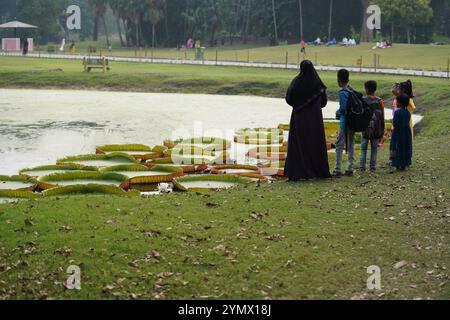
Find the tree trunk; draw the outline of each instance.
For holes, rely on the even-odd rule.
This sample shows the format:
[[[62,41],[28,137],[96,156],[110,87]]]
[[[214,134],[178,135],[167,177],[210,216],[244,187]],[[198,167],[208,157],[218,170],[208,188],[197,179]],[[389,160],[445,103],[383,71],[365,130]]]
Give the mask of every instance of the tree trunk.
[[[105,16],[104,18],[104,14],[102,17],[104,29],[105,34],[106,38],[107,45],[109,48],[110,44],[109,35],[107,26]]]
[[[116,22],[118,30],[121,46],[121,47],[125,47],[125,43],[123,37],[121,25],[120,19],[117,15],[116,18]]]
[[[186,16],[184,23],[184,39],[187,40],[188,36],[187,32],[188,26],[188,19]],[[190,2],[190,0],[186,0],[186,8],[185,10],[187,16],[188,14]]]
[[[233,45],[233,36],[235,36],[238,34],[239,28],[239,23],[241,4],[241,0],[237,0],[236,12],[235,13],[236,15],[235,20],[235,24],[233,32],[235,34],[230,34],[230,45]]]
[[[156,44],[155,38],[156,34],[155,29],[155,24],[152,24],[152,48],[155,48],[155,42]]]
[[[300,39],[302,40],[304,39],[303,26],[303,7],[302,0],[299,0],[299,14],[300,30]]]
[[[411,30],[409,25],[407,28],[407,40],[408,44],[411,44]]]
[[[139,25],[139,46],[142,47],[145,41],[146,45],[147,43],[147,42],[145,38],[144,39],[144,34],[142,30],[142,22],[140,22]]]
[[[367,10],[370,4],[370,0],[360,0],[363,12],[363,18],[361,30],[361,42],[372,42],[373,38],[373,31],[368,28],[367,25],[367,21],[369,17]]]
[[[165,30],[165,34],[166,38],[165,40],[166,46],[169,46],[170,44],[170,36],[169,32],[168,17],[169,15],[167,5],[167,1],[164,1],[164,12]],[[177,45],[178,47],[178,43],[177,41]]]
[[[329,16],[329,20],[328,35],[328,39],[331,40],[332,28],[333,9],[333,0],[330,0]]]
[[[139,47],[140,43],[139,38],[139,23],[136,19],[135,21],[135,43],[136,47]]]
[[[246,44],[247,43],[249,30],[250,24],[250,18],[251,4],[251,0],[247,0],[247,7],[246,20],[244,36],[244,44]]]
[[[278,30],[276,14],[275,1],[276,0],[272,0],[272,9],[273,17],[274,29],[275,45],[278,45]]]
[[[394,24],[392,21],[391,26],[391,43],[394,43]]]
[[[98,41],[98,35],[99,31],[98,33],[99,27],[99,16],[100,15],[96,14],[94,20],[93,37],[93,41]]]

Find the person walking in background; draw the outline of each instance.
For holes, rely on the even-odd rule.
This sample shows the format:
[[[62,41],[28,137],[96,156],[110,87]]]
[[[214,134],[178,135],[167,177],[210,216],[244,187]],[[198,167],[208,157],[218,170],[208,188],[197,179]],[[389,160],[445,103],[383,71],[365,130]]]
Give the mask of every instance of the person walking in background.
[[[285,168],[285,174],[289,179],[289,181],[295,181],[319,178],[331,178],[329,167],[326,139],[322,110],[327,104],[327,88],[318,75],[311,61],[305,59],[301,64],[300,74],[293,80],[287,92],[286,101],[293,109],[290,125],[288,152]]]
[[[306,55],[306,44],[304,40],[302,39],[300,43],[300,52],[304,54],[302,55]]]
[[[336,146],[336,158],[335,169],[333,175],[335,177],[342,177],[342,169],[341,171],[343,152],[347,145],[348,164],[348,168],[344,175],[349,176],[353,176],[354,164],[354,160],[355,133],[348,128],[346,123],[347,107],[350,95],[350,90],[354,90],[349,86],[350,76],[349,71],[345,69],[338,70],[338,84],[341,89],[339,93],[339,109],[336,114],[336,118],[340,121],[339,130]]]
[[[23,45],[23,52],[22,52],[24,56],[28,54],[29,48],[29,43],[27,38],[24,38]]]
[[[410,125],[412,136],[414,139],[414,131],[412,117],[413,113],[416,108],[414,101],[413,86],[411,81],[407,79],[407,81],[400,83],[400,91],[399,89],[400,94],[404,94],[408,96],[409,98],[409,103],[407,107],[407,109],[410,113],[411,114]]]
[[[371,144],[370,169],[373,173],[377,168],[378,147],[384,136],[385,128],[385,110],[384,101],[380,98],[376,96],[377,86],[377,81],[369,81],[365,83],[366,96],[364,98],[367,103],[371,108],[373,114],[372,119],[367,130],[362,133],[362,135],[360,165],[360,170],[365,172],[366,168],[368,145]]]
[[[397,99],[397,103],[399,108],[395,113],[393,121],[394,125],[394,129],[391,141],[390,151],[391,153],[390,161],[392,166],[396,167],[398,171],[403,171],[412,164],[412,155],[413,149],[412,136],[412,132],[410,128],[411,114],[408,110],[408,107],[410,103],[410,97],[406,94],[402,94]]]

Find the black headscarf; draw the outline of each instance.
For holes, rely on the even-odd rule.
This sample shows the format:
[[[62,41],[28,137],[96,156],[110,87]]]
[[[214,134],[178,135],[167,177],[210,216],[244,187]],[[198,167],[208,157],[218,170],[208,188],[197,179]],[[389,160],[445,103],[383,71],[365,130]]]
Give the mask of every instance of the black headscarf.
[[[320,78],[312,62],[308,60],[304,60],[300,66],[300,74],[293,80],[289,89],[287,93],[286,100],[288,104],[294,107],[298,107],[303,105],[313,98],[326,90],[327,88]]]

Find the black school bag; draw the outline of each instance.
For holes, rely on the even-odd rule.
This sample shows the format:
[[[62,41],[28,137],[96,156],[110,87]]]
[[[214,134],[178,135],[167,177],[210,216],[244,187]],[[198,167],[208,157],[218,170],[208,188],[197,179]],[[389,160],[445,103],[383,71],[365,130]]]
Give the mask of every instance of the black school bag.
[[[366,101],[371,108],[373,113],[371,120],[367,129],[363,134],[365,139],[381,139],[384,137],[385,129],[385,123],[384,119],[381,105],[380,98],[372,99],[367,96]]]
[[[366,131],[369,126],[373,114],[371,108],[365,99],[364,99],[362,94],[352,89],[345,90],[349,93],[348,104],[347,102],[346,121],[347,127],[354,132],[362,132]]]

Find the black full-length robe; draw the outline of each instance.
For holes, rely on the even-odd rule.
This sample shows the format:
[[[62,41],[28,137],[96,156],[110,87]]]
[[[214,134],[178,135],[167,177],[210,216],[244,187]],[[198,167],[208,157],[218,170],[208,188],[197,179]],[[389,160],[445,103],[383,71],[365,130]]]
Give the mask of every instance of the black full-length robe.
[[[285,166],[285,175],[292,181],[320,178],[331,178],[328,158],[326,138],[322,110],[327,104],[327,96],[325,87],[320,89],[312,97],[300,104],[299,99],[296,99],[296,90],[301,90],[294,79],[288,91],[286,99],[287,103],[293,107],[290,125],[288,148],[288,154]]]

